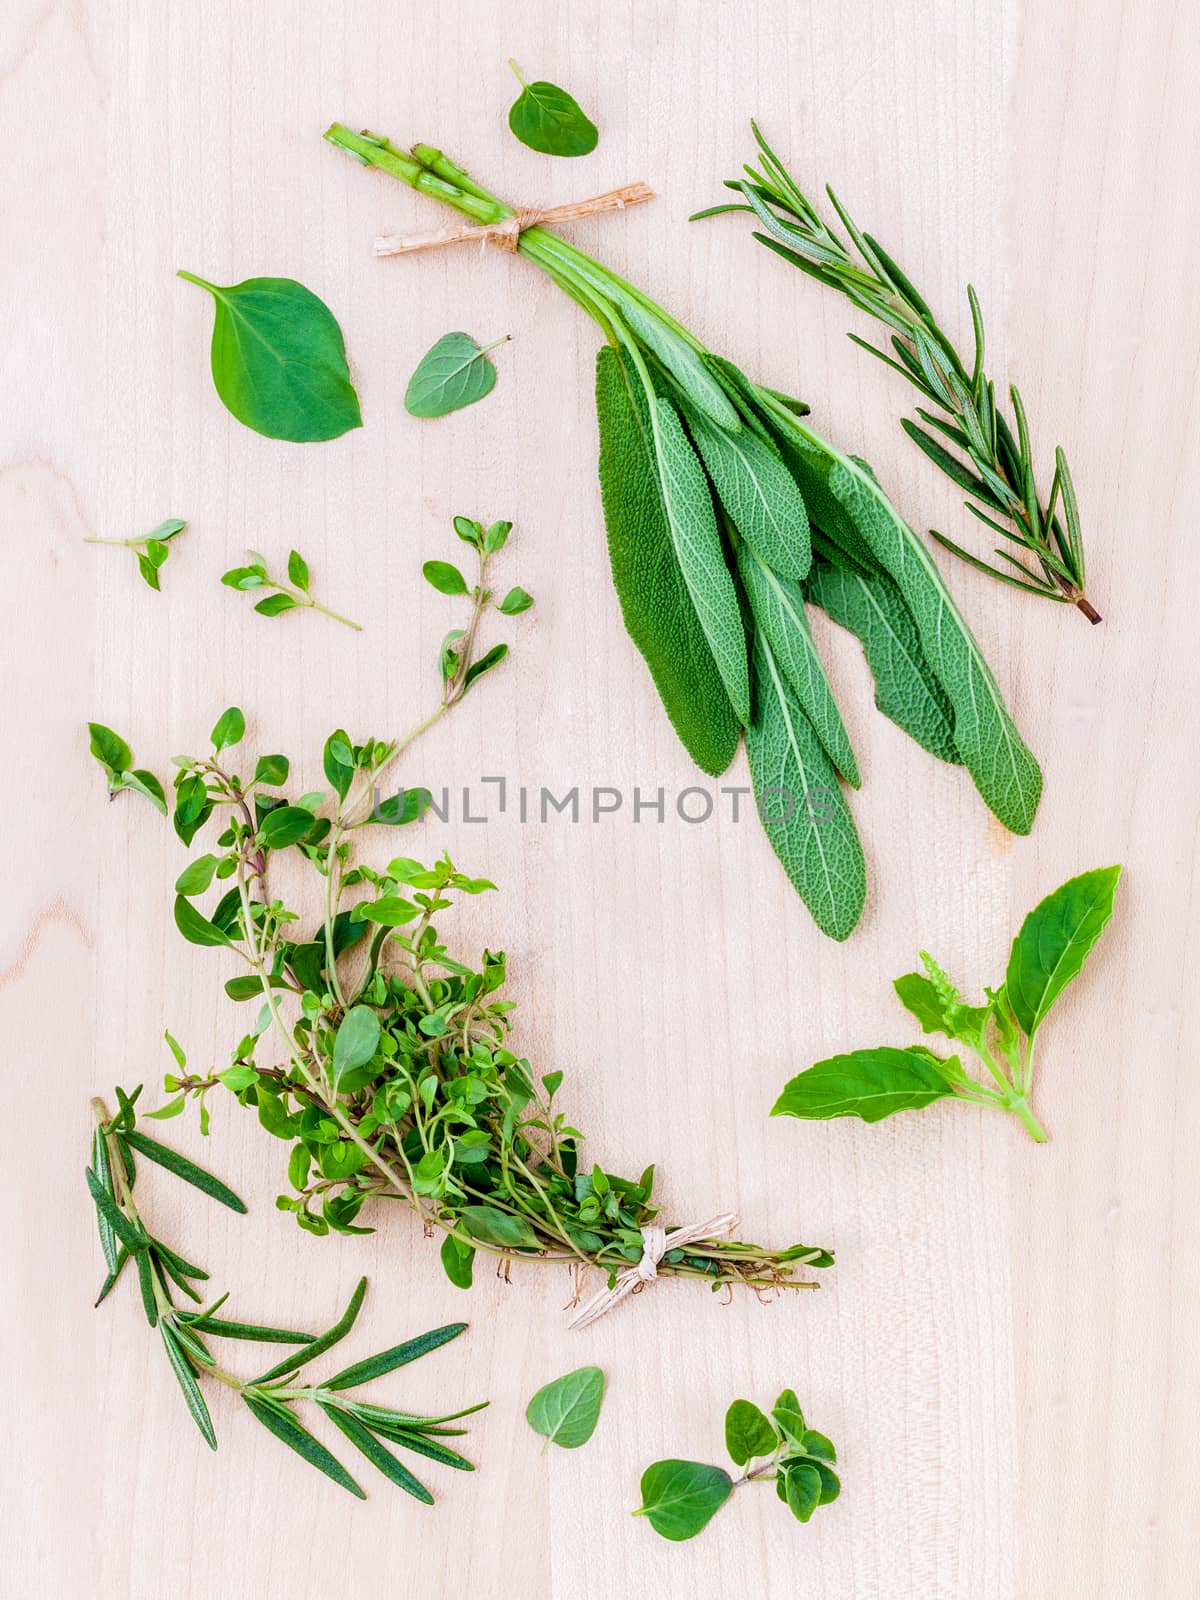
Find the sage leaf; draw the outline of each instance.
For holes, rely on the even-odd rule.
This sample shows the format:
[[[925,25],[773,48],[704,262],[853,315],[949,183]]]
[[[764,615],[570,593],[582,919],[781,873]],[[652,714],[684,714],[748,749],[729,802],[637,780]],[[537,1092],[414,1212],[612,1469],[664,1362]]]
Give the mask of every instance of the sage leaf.
[[[796,447],[791,461],[810,509],[815,486],[836,503],[896,584],[915,623],[925,655],[953,710],[955,746],[986,803],[1007,829],[1020,835],[1029,833],[1042,790],[1042,773],[1008,712],[995,679],[967,625],[959,613],[931,556],[883,493],[871,472],[812,434],[798,418],[787,417]]]
[[[954,712],[922,649],[917,628],[895,584],[887,576],[858,573],[823,560],[816,563],[806,585],[806,595],[838,624],[858,636],[874,681],[876,707],[930,753],[945,761],[961,764],[962,759],[954,740]]]
[[[902,1110],[920,1109],[955,1092],[930,1053],[881,1046],[838,1055],[819,1062],[788,1082],[770,1114],[820,1121],[843,1116],[856,1116],[871,1124]],[[948,1065],[951,1071],[959,1066],[957,1056]]]
[[[579,1448],[590,1439],[596,1427],[605,1389],[605,1379],[602,1370],[595,1366],[584,1366],[548,1383],[537,1391],[527,1406],[526,1419],[533,1430],[545,1437],[544,1449],[553,1443],[567,1449]]]
[[[757,1405],[739,1398],[731,1404],[725,1417],[725,1440],[728,1453],[736,1465],[743,1466],[753,1458],[770,1456],[775,1450],[778,1442],[775,1430],[769,1420]]]
[[[463,332],[451,332],[441,337],[420,360],[406,388],[404,404],[410,415],[424,419],[438,418],[477,402],[491,392],[497,382],[497,370],[487,354],[512,336],[505,335],[482,348],[470,335]]]
[[[641,1480],[642,1505],[633,1515],[647,1517],[651,1525],[662,1537],[674,1541],[691,1539],[703,1529],[732,1493],[733,1485],[731,1478],[722,1468],[689,1461],[669,1459],[652,1464],[644,1473]]]
[[[223,288],[183,270],[177,275],[211,293],[216,306],[211,353],[212,376],[220,398],[237,420],[265,437],[294,442],[325,441],[362,425],[358,398],[350,381],[342,333],[330,310],[315,294],[293,279],[256,278]]]
[[[732,579],[725,559],[707,478],[672,403],[661,397],[654,397],[654,434],[663,499],[676,556],[693,604],[730,701],[743,727],[750,722],[750,692],[745,629]]]
[[[728,768],[738,744],[739,726],[694,607],[673,547],[654,460],[650,419],[644,392],[623,354],[606,346],[597,357],[596,396],[600,443],[599,469],[610,564],[626,630],[645,660],[673,728],[696,764],[709,775],[717,776]]]
[[[687,424],[721,503],[744,540],[773,571],[786,578],[803,579],[810,569],[812,556],[808,516],[801,493],[776,448],[753,429],[744,427],[735,433],[716,426],[703,411],[687,407]]]
[[[833,768],[809,720],[788,687],[763,635],[759,633],[754,644],[756,714],[745,736],[749,763],[764,829],[789,878],[823,932],[840,941],[849,936],[861,917],[866,897],[866,870],[861,844]]]
[[[809,627],[803,593],[798,585],[772,571],[747,542],[738,550],[738,566],[754,618],[763,632],[774,657],[833,765],[855,789],[861,781],[852,747]]]
[[[1025,1034],[1031,1038],[1062,991],[1076,977],[1110,919],[1121,868],[1116,866],[1088,871],[1067,881],[1044,899],[1026,917],[1011,949],[1005,985],[1015,1018]]]
[[[333,1057],[333,1086],[336,1091],[344,1075],[370,1061],[375,1054],[380,1040],[381,1026],[377,1013],[368,1006],[356,1005],[348,1010],[339,1025],[335,1038]]]
[[[585,156],[595,149],[598,141],[598,130],[571,95],[556,85],[543,80],[526,83],[515,62],[510,60],[509,64],[522,86],[521,93],[510,109],[508,119],[510,130],[521,143],[538,152],[561,157]]]

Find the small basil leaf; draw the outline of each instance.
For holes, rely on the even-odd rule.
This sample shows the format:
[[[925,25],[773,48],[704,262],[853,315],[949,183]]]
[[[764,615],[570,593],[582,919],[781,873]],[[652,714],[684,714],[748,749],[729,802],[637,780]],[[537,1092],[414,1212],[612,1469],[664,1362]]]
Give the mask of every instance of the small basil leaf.
[[[1087,872],[1067,881],[1038,904],[1026,918],[1012,946],[1005,984],[1015,1018],[1027,1036],[1034,1034],[1060,993],[1078,974],[1112,915],[1115,894],[1121,870],[1120,865]]]

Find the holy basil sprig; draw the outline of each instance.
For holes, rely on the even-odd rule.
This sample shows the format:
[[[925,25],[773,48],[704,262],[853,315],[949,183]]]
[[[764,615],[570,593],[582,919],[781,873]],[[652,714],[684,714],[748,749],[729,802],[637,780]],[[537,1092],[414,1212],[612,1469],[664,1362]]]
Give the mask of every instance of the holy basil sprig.
[[[156,592],[160,591],[159,573],[168,559],[170,542],[186,529],[186,521],[173,518],[166,520],[146,535],[123,539],[89,536],[82,541],[87,544],[111,546],[128,549],[134,552],[139,572],[147,585]]]
[[[859,260],[804,195],[752,121],[759,164],[725,186],[743,195],[745,203],[719,205],[696,213],[692,220],[732,211],[750,211],[766,231],[753,236],[803,272],[836,289],[891,330],[893,357],[853,334],[850,339],[906,378],[934,410],[916,407],[924,427],[904,418],[902,428],[934,464],[972,497],[966,508],[987,527],[1033,557],[1035,567],[1003,547],[993,550],[1005,567],[989,565],[934,529],[930,536],[973,566],[1019,588],[1057,602],[1074,604],[1094,625],[1102,619],[1085,595],[1085,562],[1079,511],[1065,452],[1058,446],[1049,498],[1043,499],[1037,488],[1028,421],[1018,389],[1010,386],[1013,423],[1009,421],[984,368],[984,325],[975,289],[966,287],[975,337],[972,355],[964,360],[915,287],[874,237],[859,230],[830,188],[827,196],[858,253]]]
[[[236,1393],[259,1422],[309,1463],[361,1499],[366,1494],[338,1460],[295,1415],[301,1403],[315,1405],[381,1473],[416,1498],[430,1504],[434,1496],[387,1447],[400,1448],[466,1471],[474,1466],[441,1440],[466,1431],[445,1426],[483,1408],[486,1402],[438,1417],[424,1417],[348,1396],[346,1391],[401,1367],[459,1336],[467,1324],[450,1324],[373,1355],[322,1380],[301,1379],[300,1370],[323,1355],[351,1331],[366,1294],[366,1279],[361,1279],[345,1312],[331,1328],[319,1335],[218,1317],[228,1293],[206,1306],[195,1286],[210,1276],[148,1231],[134,1200],[138,1158],[151,1161],[233,1209],[244,1213],[246,1207],[218,1178],[137,1130],[135,1105],[141,1086],[130,1095],[117,1088],[118,1113],[111,1117],[101,1101],[93,1100],[92,1161],[86,1172],[107,1270],[97,1305],[109,1295],[129,1261],[134,1261],[147,1322],[157,1330],[193,1421],[210,1447],[217,1450],[216,1432],[200,1380],[215,1380]],[[213,1338],[295,1346],[294,1350],[253,1379],[242,1379],[220,1364],[209,1347]],[[192,1309],[176,1301],[177,1291],[201,1309]]]
[[[1005,978],[997,989],[988,989],[986,1005],[967,1005],[934,959],[922,951],[924,974],[914,972],[895,980],[896,993],[926,1033],[939,1033],[966,1046],[979,1058],[991,1082],[967,1074],[957,1053],[947,1059],[922,1046],[862,1049],[820,1061],[788,1083],[771,1113],[815,1120],[854,1115],[869,1123],[949,1097],[1015,1113],[1036,1142],[1047,1137],[1031,1106],[1035,1039],[1053,1004],[1080,970],[1111,917],[1121,868],[1114,866],[1075,876],[1040,902],[1026,918],[1012,946]]]
[[[676,1543],[697,1536],[736,1490],[749,1483],[775,1481],[778,1496],[800,1522],[807,1522],[818,1506],[834,1501],[840,1492],[835,1448],[825,1435],[808,1428],[794,1390],[787,1389],[780,1395],[769,1417],[751,1401],[734,1400],[725,1417],[725,1442],[730,1458],[745,1471],[735,1479],[722,1467],[684,1460],[671,1459],[654,1462],[641,1478],[642,1506],[632,1514],[646,1517],[657,1533]]]
[[[966,765],[986,802],[1010,830],[1028,833],[1041,794],[1041,774],[1008,712],[995,679],[929,555],[861,461],[837,451],[805,424],[802,405],[757,384],[715,355],[641,291],[543,227],[523,230],[517,246],[595,320],[608,340],[596,367],[601,486],[614,581],[628,630],[647,662],[669,717],[696,764],[714,776],[728,768],[744,731],[760,816],[784,868],[821,928],[836,939],[848,936],[861,916],[866,894],[865,857],[840,782],[859,782],[853,753],[808,627],[805,601],[826,605],[864,638],[884,709],[929,749]],[[406,153],[385,139],[334,124],[325,137],[351,155],[487,226],[516,214],[439,151],[423,144]],[[877,618],[899,612],[898,648],[879,647]],[[844,573],[843,596],[825,575]]]
[[[287,565],[288,583],[273,577],[269,571],[266,558],[254,550],[248,550],[249,563],[229,570],[222,575],[221,583],[238,591],[251,592],[266,588],[275,591],[256,602],[254,612],[267,617],[275,617],[294,609],[312,609],[357,631],[362,631],[360,624],[318,602],[311,594],[311,577],[308,564],[297,550],[290,551]]]

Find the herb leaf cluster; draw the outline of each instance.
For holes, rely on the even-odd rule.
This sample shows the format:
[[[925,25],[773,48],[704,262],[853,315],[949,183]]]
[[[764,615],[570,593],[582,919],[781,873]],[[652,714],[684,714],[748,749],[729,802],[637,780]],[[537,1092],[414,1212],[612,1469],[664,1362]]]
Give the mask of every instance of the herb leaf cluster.
[[[900,1111],[920,1109],[942,1099],[952,1098],[1015,1113],[1036,1142],[1047,1137],[1031,1106],[1035,1041],[1051,1007],[1079,973],[1111,917],[1121,868],[1115,865],[1074,876],[1030,911],[1013,943],[1004,980],[996,989],[988,989],[986,1005],[966,1005],[940,966],[923,951],[924,973],[909,973],[894,981],[898,997],[927,1033],[936,1033],[968,1047],[986,1069],[986,1081],[966,1073],[958,1054],[946,1058],[923,1046],[865,1048],[820,1061],[788,1082],[772,1113],[815,1121],[852,1115],[873,1123]]]
[[[131,550],[135,554],[138,570],[145,583],[156,592],[160,592],[159,572],[166,563],[170,553],[170,543],[188,526],[184,520],[173,518],[166,520],[148,534],[127,539],[121,539],[90,536],[82,541],[88,544],[113,546]]]
[[[744,733],[761,819],[789,877],[824,932],[842,940],[857,926],[866,899],[866,872],[861,844],[841,785],[858,782],[857,765],[806,621],[805,603],[823,604],[864,639],[882,707],[935,754],[966,765],[987,804],[1011,831],[1028,833],[1040,797],[1041,773],[1007,711],[997,683],[927,551],[900,517],[865,464],[836,450],[805,424],[802,405],[757,384],[706,348],[647,296],[556,235],[536,225],[521,233],[518,248],[593,317],[608,339],[597,364],[600,474],[614,582],[628,631],[643,654],[676,732],[699,766],[714,776],[728,768]],[[336,124],[325,135],[335,145],[484,225],[515,214],[439,151],[422,144],[405,153],[385,139]],[[900,614],[900,645],[881,647],[879,618]]]
[[[903,418],[903,431],[937,467],[970,495],[966,509],[1008,543],[992,552],[1005,565],[991,566],[934,529],[930,536],[971,565],[1025,591],[1061,603],[1074,603],[1093,625],[1102,619],[1085,595],[1085,561],[1078,505],[1065,452],[1058,446],[1049,497],[1044,499],[1037,486],[1028,418],[1018,389],[1010,385],[1011,423],[984,368],[985,343],[982,311],[973,287],[966,288],[975,339],[971,357],[963,358],[918,291],[874,236],[860,231],[830,188],[826,192],[858,256],[817,211],[752,122],[759,164],[725,185],[742,195],[745,203],[719,205],[694,214],[693,220],[732,211],[750,211],[765,230],[753,236],[799,269],[840,292],[891,330],[891,355],[852,334],[851,339],[909,381],[926,403],[916,408],[922,423]]]
[[[289,552],[286,582],[271,575],[266,558],[254,550],[247,550],[248,563],[224,572],[221,583],[240,592],[255,592],[262,589],[273,590],[254,605],[255,612],[266,617],[276,617],[294,609],[312,609],[359,632],[362,626],[314,599],[311,592],[311,576],[307,562],[296,549]]]
[[[751,1481],[774,1479],[779,1498],[800,1522],[807,1522],[818,1506],[835,1501],[840,1491],[835,1448],[826,1436],[808,1427],[793,1389],[783,1390],[769,1416],[749,1400],[735,1400],[728,1409],[725,1424],[726,1449],[736,1466],[746,1469],[735,1480],[725,1468],[687,1460],[669,1459],[653,1463],[641,1478],[642,1505],[633,1515],[644,1516],[662,1537],[678,1542],[697,1536],[736,1490]]]
[[[229,1295],[205,1304],[196,1286],[210,1276],[146,1229],[134,1199],[139,1159],[149,1160],[238,1213],[246,1206],[218,1177],[136,1129],[136,1107],[141,1085],[129,1095],[117,1088],[118,1113],[110,1117],[102,1101],[93,1101],[92,1163],[85,1172],[108,1272],[96,1304],[106,1299],[130,1261],[135,1265],[144,1313],[151,1328],[157,1330],[192,1420],[211,1449],[217,1450],[216,1432],[200,1380],[214,1380],[233,1390],[262,1425],[317,1469],[361,1499],[365,1493],[343,1465],[298,1419],[300,1404],[314,1404],[391,1482],[428,1504],[434,1496],[393,1453],[397,1447],[461,1470],[474,1470],[471,1463],[442,1441],[466,1430],[446,1426],[482,1408],[478,1405],[438,1417],[424,1417],[349,1396],[347,1391],[400,1368],[459,1336],[467,1324],[450,1324],[369,1357],[322,1380],[301,1379],[300,1370],[326,1353],[351,1331],[366,1294],[366,1279],[361,1279],[344,1314],[325,1333],[313,1335],[285,1328],[230,1320],[217,1315]],[[250,1380],[240,1378],[220,1364],[209,1346],[214,1338],[294,1346],[293,1351]]]

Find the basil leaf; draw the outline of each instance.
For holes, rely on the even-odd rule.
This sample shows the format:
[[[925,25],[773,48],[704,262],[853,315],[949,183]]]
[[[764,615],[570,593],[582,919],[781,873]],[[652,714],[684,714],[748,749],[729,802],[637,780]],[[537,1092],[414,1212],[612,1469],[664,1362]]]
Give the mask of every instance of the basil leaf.
[[[441,337],[423,356],[408,383],[404,401],[406,410],[414,417],[430,419],[446,415],[479,401],[492,391],[497,381],[497,371],[487,353],[512,336],[506,335],[481,348],[471,336],[463,332],[451,332]]]
[[[367,1006],[353,1006],[347,1011],[338,1028],[335,1038],[333,1057],[333,1085],[336,1091],[343,1076],[370,1061],[378,1048],[381,1030],[380,1020],[376,1012]]]
[[[216,306],[211,353],[212,376],[221,400],[238,421],[266,437],[296,442],[329,440],[362,425],[358,398],[350,381],[342,333],[330,310],[317,296],[293,279],[256,278],[228,287],[219,287],[183,270],[177,275],[211,293]]]
[[[600,443],[599,471],[610,561],[625,628],[645,660],[673,728],[696,764],[713,777],[727,770],[740,738],[738,724],[706,639],[674,551],[654,461],[649,414],[644,392],[623,354],[607,346],[597,356],[596,398]]]
[[[809,628],[802,591],[798,585],[776,574],[756,554],[747,541],[738,550],[739,570],[756,623],[762,630],[774,657],[834,766],[855,789],[861,784],[853,750]]]
[[[1026,918],[1012,946],[1006,976],[1006,989],[1016,1020],[1028,1037],[1033,1035],[1064,988],[1076,977],[1112,915],[1115,893],[1121,870],[1120,865],[1086,872],[1067,881],[1038,904]]]
[[[921,1025],[924,1033],[938,1033],[975,1045],[979,1041],[990,1010],[987,1006],[976,1007],[959,1004],[946,1004],[929,978],[919,973],[911,973],[894,980],[894,987],[900,1000]]]
[[[551,1442],[568,1449],[578,1448],[589,1440],[596,1428],[605,1388],[605,1376],[597,1366],[583,1366],[538,1389],[526,1408],[526,1419],[533,1430],[545,1437],[547,1447]]]
[[[822,1060],[788,1082],[773,1109],[771,1115],[788,1115],[812,1121],[854,1115],[871,1124],[902,1110],[922,1108],[954,1091],[931,1053],[879,1047],[860,1050]],[[947,1066],[958,1067],[957,1056]]]
[[[815,565],[806,585],[807,596],[838,624],[859,637],[875,686],[875,703],[878,709],[930,753],[951,763],[962,764],[954,739],[954,711],[924,654],[916,626],[894,582],[884,575],[861,574],[822,560]]]
[[[544,79],[529,84],[522,78],[515,62],[509,62],[522,85],[522,92],[509,111],[509,128],[521,143],[538,152],[561,157],[576,157],[588,154],[595,149],[598,141],[598,130],[569,93]]]
[[[759,1407],[746,1400],[738,1399],[731,1404],[725,1417],[725,1439],[728,1452],[735,1465],[744,1466],[751,1458],[768,1456],[774,1453],[778,1441],[774,1428]]]
[[[749,763],[764,829],[788,875],[821,930],[840,941],[851,933],[861,917],[866,897],[866,870],[861,844],[834,770],[809,721],[787,687],[764,636],[757,633],[754,650],[756,714],[745,736]]]
[[[647,1517],[656,1532],[673,1542],[687,1540],[699,1533],[728,1498],[733,1488],[732,1480],[722,1468],[694,1462],[670,1459],[652,1464],[644,1473],[641,1480],[642,1506],[633,1514]]]

